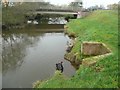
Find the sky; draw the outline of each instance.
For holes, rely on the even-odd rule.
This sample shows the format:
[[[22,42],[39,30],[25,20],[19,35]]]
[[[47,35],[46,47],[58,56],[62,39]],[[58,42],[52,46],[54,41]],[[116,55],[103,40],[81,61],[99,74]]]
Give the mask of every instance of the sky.
[[[85,8],[89,8],[87,7],[98,5],[102,5],[106,8],[108,4],[111,4],[118,3],[120,0],[82,0],[83,2],[83,7]],[[14,2],[18,1],[29,2],[36,2],[34,1],[39,2],[40,2],[44,1],[49,2],[52,4],[60,5],[64,4],[62,5],[66,4],[70,4],[68,3],[72,2],[76,0],[9,0],[12,1],[16,1]],[[3,0],[3,1],[4,1],[5,0]]]
[[[118,3],[120,0],[82,0],[83,2],[83,7],[86,8],[91,6],[100,5],[104,5],[105,7],[109,4]],[[52,3],[53,4],[57,4],[55,5],[59,4],[57,5],[67,4],[75,0],[45,0],[47,1]]]

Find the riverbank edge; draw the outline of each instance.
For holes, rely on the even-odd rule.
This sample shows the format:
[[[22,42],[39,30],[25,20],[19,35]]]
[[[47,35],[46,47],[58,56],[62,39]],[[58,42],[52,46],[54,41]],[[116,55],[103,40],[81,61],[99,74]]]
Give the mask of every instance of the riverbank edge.
[[[67,52],[65,53],[64,58],[77,66],[79,66],[82,62],[82,58],[79,57],[81,56],[79,51],[77,52],[72,52],[72,49],[73,49],[75,48],[78,41],[77,36],[74,32],[68,32],[69,28],[68,30],[69,27],[65,25],[64,28],[64,33],[68,35],[68,37],[72,37],[74,41],[73,46],[72,48],[70,52],[69,53]],[[78,69],[77,67],[76,69]]]
[[[98,66],[95,65],[96,66],[88,67],[86,68],[84,66],[81,66],[81,69],[78,70],[75,75],[77,75],[77,76],[75,76],[75,78],[74,78],[75,79],[75,78],[78,78],[79,75],[81,76],[82,74],[84,78],[87,74],[85,74],[86,73],[86,71],[89,71],[89,72],[87,72],[87,73],[89,73],[90,75],[92,75],[91,73],[94,72],[93,75],[95,74],[96,75],[97,73],[96,72],[99,72],[100,74],[99,74],[101,76],[103,72],[102,71],[104,71],[108,69],[108,67],[107,66],[104,66],[104,69],[103,66],[101,66],[101,64],[103,64],[103,60],[102,60],[102,63],[97,64]],[[111,82],[110,78],[109,80],[101,81],[100,82],[104,82],[102,85],[100,83],[97,83],[96,84],[94,83],[94,85],[93,85],[94,87],[102,87],[102,85],[107,85],[107,86],[104,86],[104,87],[109,87],[110,88],[110,87],[117,87],[118,84],[117,83],[116,81],[118,80],[116,79],[117,77],[113,78],[115,80],[114,82],[112,82],[111,84],[110,83],[108,85],[107,82]],[[118,59],[115,56],[118,55],[116,54],[117,52],[115,52],[115,49],[116,47],[114,48],[113,47],[115,43],[113,45],[109,41],[108,44],[111,44],[111,45],[108,46],[111,47],[113,49],[113,53],[111,53],[109,55],[106,55],[110,57],[106,57],[106,58],[104,58],[104,60],[109,60],[110,59],[110,63],[107,62],[108,65],[111,64],[112,58],[114,60],[115,59],[115,60]],[[81,54],[79,52],[80,49],[79,48],[77,52],[73,52],[77,50],[72,50],[70,55],[70,53],[69,54],[68,53],[64,55],[66,55],[65,58],[69,60],[72,61],[72,59],[70,59],[70,57],[74,57],[74,54],[73,53],[78,53],[78,56]],[[75,46],[73,47],[73,49],[76,47],[78,47],[78,44],[80,46],[80,41],[78,41],[78,38],[75,44]],[[113,69],[117,67],[117,65],[113,64],[114,66],[113,66],[114,67],[109,70]],[[70,31],[70,32],[66,32],[69,35],[70,33],[73,33],[73,31]],[[79,57],[77,57],[76,62],[77,60],[82,60]],[[80,70],[82,70],[83,69],[83,71],[81,72],[81,75],[80,74],[78,74],[78,71],[80,73]],[[79,84],[80,86],[79,87],[84,87],[85,85],[88,85],[84,83],[85,85],[84,85],[83,86]],[[42,86],[39,84],[37,88],[40,88]],[[67,28],[67,30],[69,30],[69,27],[67,26],[64,27]],[[46,85],[48,86],[47,84],[44,83],[45,85],[43,85],[42,87],[46,86]],[[109,73],[106,72],[106,73],[103,73],[109,75]],[[47,82],[52,83],[51,81],[49,82],[49,80],[47,80]],[[93,79],[93,77],[91,77],[91,80]],[[104,77],[101,78],[101,77],[98,77],[100,78],[103,79]],[[114,71],[114,73],[116,72],[117,73],[117,71]],[[102,13],[98,11],[98,13]],[[112,63],[115,63],[116,61],[113,62]],[[112,76],[108,76],[112,78]],[[91,87],[91,86],[87,86],[87,87]],[[95,72],[94,72],[94,69],[95,69]],[[71,81],[74,79],[71,79]],[[83,81],[81,81],[81,84]],[[69,82],[70,84],[73,84]],[[92,84],[89,83],[89,84],[92,85]],[[101,86],[98,85],[100,84]],[[105,63],[105,65],[107,64]],[[81,79],[83,79],[82,77]],[[52,85],[51,83],[50,85]],[[94,86],[95,84],[96,86]],[[54,88],[55,86],[53,86]],[[107,12],[110,13],[107,11]],[[54,79],[54,76],[53,76]],[[77,86],[77,85],[74,85]],[[99,65],[100,64],[100,66]],[[90,79],[90,78],[88,80]],[[96,78],[96,79],[98,79]],[[102,12],[103,13],[103,12]],[[104,15],[103,15],[104,16]],[[114,23],[113,23],[114,24]],[[115,28],[114,28],[115,29]],[[79,47],[80,48],[80,47]],[[116,54],[116,55],[115,54]],[[75,60],[74,60],[75,61]],[[78,75],[77,74],[78,74]],[[84,75],[83,74],[84,74]],[[106,76],[106,75],[105,75]],[[94,77],[95,78],[95,77]],[[106,77],[105,77],[106,78]],[[85,79],[86,80],[86,79]],[[69,80],[68,80],[69,81]],[[44,81],[43,81],[44,82]],[[68,82],[67,83],[68,83]],[[39,86],[40,85],[40,86]],[[71,87],[72,87],[72,86]]]
[[[94,56],[90,55],[91,56],[85,56],[82,51],[82,49],[81,51],[82,45],[84,42],[85,41],[81,42],[77,41],[77,37],[75,37],[73,47],[74,48],[78,47],[78,46],[76,46],[77,43],[75,42],[79,42],[79,43],[79,48],[80,46],[79,51],[75,52],[71,49],[72,50],[68,53],[66,52],[64,56],[64,58],[77,66],[83,65],[86,66],[90,66],[95,64],[100,60],[103,58],[107,57],[113,54],[109,47],[108,47],[103,43],[101,42],[101,44],[105,47],[106,47],[106,49],[110,52],[103,54]],[[65,33],[70,37],[71,35],[74,36],[72,35],[77,36],[75,33],[71,32],[67,32],[67,29],[65,29]],[[86,42],[89,43],[100,43],[100,42]],[[76,68],[76,69],[80,69],[78,68],[80,67]],[[68,26],[63,26],[66,27]]]

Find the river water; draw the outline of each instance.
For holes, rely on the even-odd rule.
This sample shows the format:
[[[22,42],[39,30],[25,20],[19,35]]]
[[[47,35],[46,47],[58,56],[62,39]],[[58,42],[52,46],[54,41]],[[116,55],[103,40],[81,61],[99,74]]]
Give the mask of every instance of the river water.
[[[38,80],[46,80],[53,76],[56,68],[55,65],[57,63],[61,61],[63,61],[64,70],[63,74],[69,77],[73,76],[75,73],[75,69],[71,64],[70,62],[64,59],[64,55],[66,52],[66,47],[67,41],[70,39],[62,32],[41,32],[41,30],[37,29],[38,30],[34,29],[29,30],[25,29],[26,30],[22,30],[18,29],[20,30],[15,30],[7,31],[2,33],[2,67],[3,71],[2,76],[2,87],[5,88],[31,88],[33,83],[34,82]]]

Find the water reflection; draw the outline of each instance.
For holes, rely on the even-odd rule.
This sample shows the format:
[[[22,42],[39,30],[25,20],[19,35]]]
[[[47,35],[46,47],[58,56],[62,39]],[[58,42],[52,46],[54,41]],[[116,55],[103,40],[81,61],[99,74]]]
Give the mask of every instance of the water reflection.
[[[3,69],[2,67],[3,71],[3,75],[8,69],[15,69],[17,67],[21,66],[21,64],[22,64],[24,60],[23,59],[26,55],[26,49],[30,46],[35,45],[35,43],[39,41],[39,35],[43,36],[42,35],[42,33],[36,34],[35,35],[30,33],[24,34],[18,33],[20,34],[16,33],[6,33],[8,32],[4,33],[3,31],[2,38],[2,46],[3,44],[2,49],[2,57]]]
[[[36,81],[37,80],[43,80],[52,77],[55,71],[55,65],[56,63],[61,61],[61,59],[64,63],[63,62],[64,67],[64,71],[63,74],[64,74],[69,77],[69,76],[73,76],[75,73],[75,69],[71,64],[69,61],[64,60],[64,56],[65,52],[67,39],[64,35],[63,33],[44,33],[37,30],[19,30],[14,31],[10,31],[4,32],[2,34],[3,49],[2,47],[2,55],[3,61],[2,59],[3,67],[3,88],[30,88],[32,87],[32,83]]]
[[[2,56],[1,58],[2,54],[2,37],[1,36],[2,36],[0,32],[0,88],[1,90],[2,88]]]

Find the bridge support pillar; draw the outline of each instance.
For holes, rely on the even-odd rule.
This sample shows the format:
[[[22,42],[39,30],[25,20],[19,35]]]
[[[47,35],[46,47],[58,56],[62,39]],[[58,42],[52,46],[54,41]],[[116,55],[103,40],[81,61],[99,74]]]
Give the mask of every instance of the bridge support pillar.
[[[77,14],[77,18],[81,18],[82,16],[81,12],[78,12]]]

